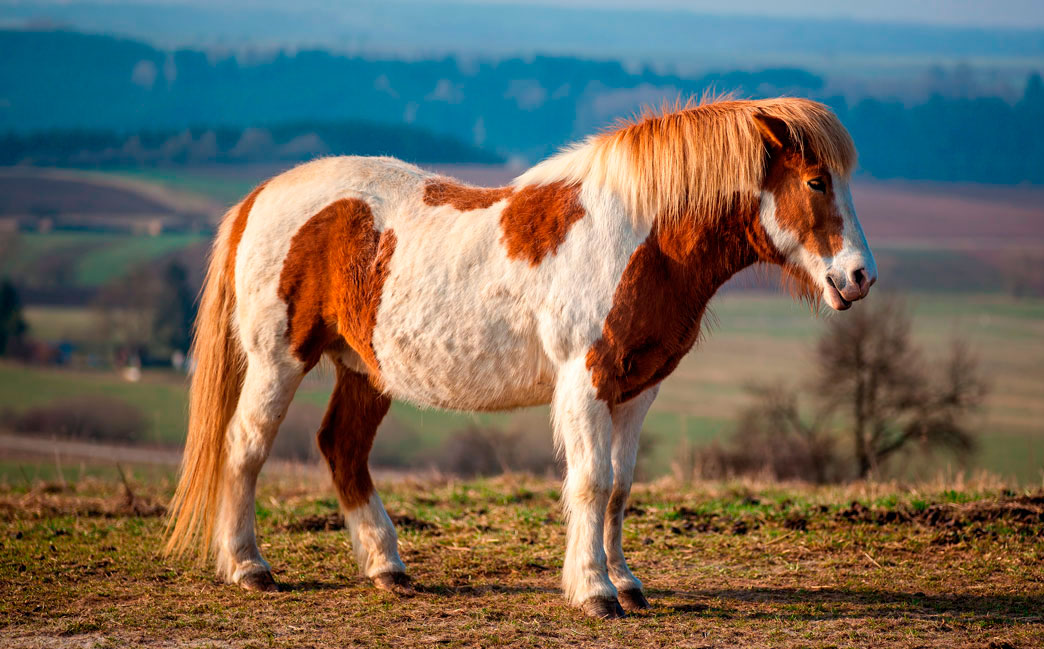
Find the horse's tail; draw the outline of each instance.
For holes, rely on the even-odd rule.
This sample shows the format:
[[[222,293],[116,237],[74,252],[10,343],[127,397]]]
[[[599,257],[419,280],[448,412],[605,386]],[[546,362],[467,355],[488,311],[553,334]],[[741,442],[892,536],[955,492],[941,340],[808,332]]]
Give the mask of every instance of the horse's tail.
[[[180,555],[195,544],[201,558],[208,556],[223,477],[226,454],[226,432],[239,398],[245,370],[245,356],[234,322],[235,297],[234,274],[229,262],[236,243],[230,240],[238,205],[225,216],[212,250],[196,322],[191,357],[195,363],[190,392],[188,431],[178,485],[170,505],[167,523],[168,540],[164,552]]]

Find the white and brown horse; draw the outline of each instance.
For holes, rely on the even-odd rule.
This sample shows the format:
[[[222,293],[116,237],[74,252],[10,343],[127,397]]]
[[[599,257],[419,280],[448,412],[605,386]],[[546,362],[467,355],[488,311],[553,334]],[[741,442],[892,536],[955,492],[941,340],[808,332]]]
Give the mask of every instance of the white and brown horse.
[[[725,281],[745,267],[762,262],[780,265],[805,295],[841,310],[867,294],[877,272],[852,204],[847,181],[857,155],[847,131],[825,106],[808,100],[786,98],[756,101],[716,101],[651,115],[580,143],[530,169],[508,187],[492,189],[467,186],[391,158],[332,157],[305,164],[267,181],[227,214],[216,240],[205,286],[196,338],[189,430],[180,482],[171,506],[170,551],[213,548],[220,577],[254,591],[277,588],[255,541],[255,482],[297,386],[324,355],[336,366],[336,384],[317,441],[331,469],[360,569],[379,586],[393,590],[407,583],[395,530],[372,483],[366,462],[377,429],[393,398],[428,407],[487,411],[550,403],[556,442],[568,461],[563,497],[569,527],[562,582],[568,601],[592,615],[613,617],[648,604],[622,553],[621,531],[643,419],[659,387],[697,340],[706,304]]]

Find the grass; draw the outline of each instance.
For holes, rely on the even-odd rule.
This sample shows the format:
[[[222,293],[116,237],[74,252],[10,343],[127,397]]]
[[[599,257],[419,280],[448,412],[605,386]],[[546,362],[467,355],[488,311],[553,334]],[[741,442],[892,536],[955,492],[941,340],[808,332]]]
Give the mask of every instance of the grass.
[[[30,285],[36,285],[40,278],[55,277],[54,260],[60,259],[62,280],[71,287],[97,288],[125,275],[136,266],[165,256],[210,238],[205,234],[166,233],[155,236],[149,236],[107,232],[61,232],[48,233],[20,232],[10,254],[0,264],[0,275],[13,277]]]
[[[43,369],[26,367],[8,363],[0,363],[0,409],[8,408],[17,412],[76,396],[100,395],[126,401],[141,410],[148,422],[148,428],[141,432],[141,441],[152,443],[179,443],[183,441],[187,408],[186,378],[166,372],[145,372],[142,382],[131,383],[110,372]]]
[[[52,484],[0,486],[0,584],[0,644],[15,647],[57,646],[418,647],[556,646],[789,647],[1032,647],[1044,644],[1044,543],[1044,497],[1007,493],[999,483],[921,485],[908,490],[881,483],[829,488],[753,483],[637,486],[625,529],[625,548],[632,568],[645,583],[653,608],[617,621],[589,620],[564,604],[557,588],[565,540],[557,484],[516,476],[478,482],[396,482],[383,485],[382,495],[399,531],[401,553],[417,585],[418,594],[403,599],[375,590],[357,572],[344,531],[319,531],[309,522],[336,514],[336,502],[324,482],[307,473],[263,478],[258,501],[259,540],[284,592],[260,596],[215,581],[208,567],[160,556],[162,518],[135,514],[119,484],[100,478],[84,479],[64,489]],[[166,501],[171,484],[164,477],[134,481],[139,512]]]

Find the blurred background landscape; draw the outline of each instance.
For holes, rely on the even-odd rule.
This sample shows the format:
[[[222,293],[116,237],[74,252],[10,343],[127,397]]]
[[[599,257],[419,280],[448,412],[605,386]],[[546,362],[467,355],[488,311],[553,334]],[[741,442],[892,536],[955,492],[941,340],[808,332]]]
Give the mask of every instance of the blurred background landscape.
[[[517,4],[506,2],[198,2],[191,0],[0,3],[0,431],[0,481],[51,479],[66,455],[84,471],[110,472],[113,459],[172,470],[184,437],[191,323],[210,239],[223,212],[262,180],[316,155],[394,155],[476,184],[501,185],[555,149],[654,104],[711,90],[753,97],[799,94],[828,103],[851,131],[861,156],[853,198],[881,271],[874,297],[845,314],[811,316],[809,307],[781,294],[773,276],[751,272],[737,278],[715,299],[705,339],[666,383],[647,421],[640,468],[642,478],[752,468],[727,457],[765,401],[766,386],[807,394],[795,409],[803,421],[815,420],[815,386],[824,369],[823,340],[877,300],[895,305],[909,324],[910,361],[924,371],[904,384],[909,391],[945,369],[957,339],[980,387],[960,413],[960,428],[970,444],[938,443],[922,425],[900,455],[874,470],[884,477],[921,478],[944,472],[985,470],[1024,484],[1041,484],[1044,457],[1044,11],[1035,2],[869,3],[824,11],[818,2],[734,2],[727,13],[705,2]],[[424,411],[397,402],[377,439],[372,464],[387,468],[488,474],[508,470],[554,471],[546,409],[486,416]],[[318,371],[302,385],[274,451],[287,460],[316,461],[313,437],[332,385],[332,375]],[[838,455],[852,456],[844,411],[831,414]],[[828,479],[857,478],[857,469],[838,468]],[[902,428],[912,415],[898,413],[884,425]]]

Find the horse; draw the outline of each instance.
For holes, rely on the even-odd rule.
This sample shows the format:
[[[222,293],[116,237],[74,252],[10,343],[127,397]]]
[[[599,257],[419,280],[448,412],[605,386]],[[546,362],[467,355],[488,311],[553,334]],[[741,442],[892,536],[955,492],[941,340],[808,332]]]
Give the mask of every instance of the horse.
[[[390,157],[326,157],[302,164],[263,183],[224,216],[213,245],[195,331],[188,431],[180,478],[169,509],[167,553],[213,555],[219,578],[257,592],[279,589],[254,537],[256,480],[298,385],[323,357],[332,362],[337,380],[316,438],[336,488],[359,570],[379,588],[400,592],[412,588],[397,549],[397,534],[371,479],[367,459],[378,427],[394,398],[427,407],[467,411],[497,411],[550,403],[555,444],[567,464],[562,496],[568,534],[561,582],[567,602],[590,616],[612,618],[649,606],[640,580],[629,570],[622,547],[622,528],[642,424],[662,382],[697,341],[708,301],[733,274],[756,263],[777,265],[797,295],[842,311],[864,297],[877,279],[876,266],[852,204],[849,183],[857,152],[847,130],[825,105],[796,97],[754,100],[716,98],[646,113],[562,150],[498,189],[470,186]]]

